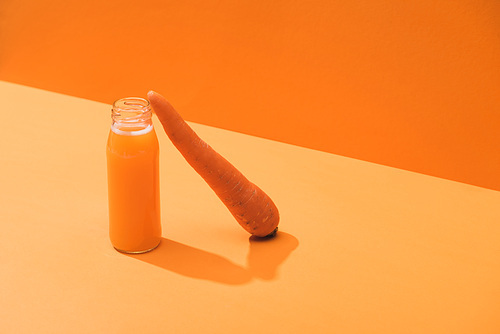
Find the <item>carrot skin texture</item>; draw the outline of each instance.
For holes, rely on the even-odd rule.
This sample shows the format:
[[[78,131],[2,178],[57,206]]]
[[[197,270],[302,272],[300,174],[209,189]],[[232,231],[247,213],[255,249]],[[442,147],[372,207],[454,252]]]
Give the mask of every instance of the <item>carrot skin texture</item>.
[[[268,195],[256,185],[248,180],[241,172],[199,137],[165,98],[156,92],[149,91],[148,98],[154,111],[161,123],[167,135],[174,145],[193,169],[199,174],[216,194],[237,221],[246,231],[255,236],[264,237],[275,234],[279,221],[279,213],[277,207]]]

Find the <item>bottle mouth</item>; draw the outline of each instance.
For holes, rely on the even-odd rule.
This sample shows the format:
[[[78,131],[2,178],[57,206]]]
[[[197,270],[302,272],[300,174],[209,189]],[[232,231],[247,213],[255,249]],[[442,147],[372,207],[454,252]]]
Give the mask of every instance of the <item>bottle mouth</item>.
[[[147,99],[136,97],[128,97],[117,100],[113,103],[112,114],[113,117],[118,117],[122,119],[134,118],[144,116],[151,116],[151,108],[150,103]]]
[[[136,97],[127,97],[115,101],[113,104],[111,116],[112,120],[112,129],[121,132],[136,132],[147,128],[150,130],[152,126],[151,118],[152,114],[150,103],[147,99]]]

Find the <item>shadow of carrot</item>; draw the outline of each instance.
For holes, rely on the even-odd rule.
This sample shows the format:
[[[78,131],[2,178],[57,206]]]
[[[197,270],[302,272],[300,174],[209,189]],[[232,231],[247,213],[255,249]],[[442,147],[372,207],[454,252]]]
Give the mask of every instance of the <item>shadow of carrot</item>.
[[[271,280],[276,278],[278,268],[298,245],[298,239],[288,233],[278,232],[273,238],[267,239],[266,238],[250,237],[250,245],[247,260],[247,270],[252,273],[253,276],[266,280]]]
[[[278,232],[275,237],[267,239],[249,237],[250,246],[247,261],[247,267],[240,266],[219,255],[189,246],[163,237],[159,246],[153,251],[142,254],[128,254],[126,255],[187,277],[212,281],[230,285],[239,285],[248,283],[255,277],[267,280],[276,278],[278,268],[298,245],[298,240],[288,233]]]

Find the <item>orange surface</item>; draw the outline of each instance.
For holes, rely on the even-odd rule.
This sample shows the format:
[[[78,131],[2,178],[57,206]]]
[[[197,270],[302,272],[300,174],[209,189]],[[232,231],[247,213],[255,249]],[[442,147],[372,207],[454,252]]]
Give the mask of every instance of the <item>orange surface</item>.
[[[217,197],[177,152],[155,121],[160,146],[162,227],[163,231],[161,245],[151,253],[129,256],[116,252],[109,242],[108,232],[105,141],[109,128],[110,105],[7,83],[0,82],[4,126],[0,143],[0,221],[2,225],[2,241],[0,245],[0,333],[301,333],[415,333],[496,334],[500,332],[498,309],[500,298],[500,192],[192,123],[196,132],[270,195],[277,204],[282,217],[278,237],[266,243],[253,240],[237,223]]]
[[[120,96],[143,96],[150,88],[164,92],[188,120],[374,162],[499,190],[500,140],[500,2],[495,0],[455,1],[416,0],[352,1],[157,1],[81,1],[3,0],[0,5],[0,79],[15,82],[108,103]]]
[[[161,232],[159,173],[159,146],[155,131],[152,127],[149,132],[139,135],[130,135],[118,134],[111,130],[110,131],[106,148],[107,158],[107,176],[108,182],[110,239],[115,248],[123,251],[134,252],[149,250],[157,246],[160,242]],[[122,132],[128,134],[131,130]]]

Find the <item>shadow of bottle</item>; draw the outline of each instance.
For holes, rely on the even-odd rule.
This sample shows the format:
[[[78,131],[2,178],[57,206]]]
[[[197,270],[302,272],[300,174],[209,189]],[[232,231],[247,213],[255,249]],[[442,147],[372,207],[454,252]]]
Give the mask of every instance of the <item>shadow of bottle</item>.
[[[236,264],[219,255],[189,246],[163,237],[159,246],[153,251],[142,254],[126,254],[128,256],[162,268],[169,271],[191,278],[207,280],[230,285],[239,285],[248,283],[255,277],[267,280],[275,279],[277,269],[298,245],[298,240],[288,233],[278,232],[274,238],[260,238],[250,237],[250,246],[247,261],[247,268]]]
[[[163,237],[159,246],[154,250],[150,252],[141,254],[128,254],[126,255],[187,277],[208,280],[233,285],[248,283],[252,278],[251,274],[245,269],[233,263],[222,256],[192,247]]]

